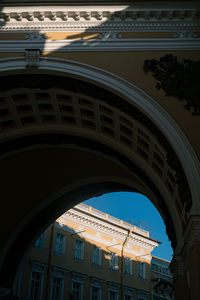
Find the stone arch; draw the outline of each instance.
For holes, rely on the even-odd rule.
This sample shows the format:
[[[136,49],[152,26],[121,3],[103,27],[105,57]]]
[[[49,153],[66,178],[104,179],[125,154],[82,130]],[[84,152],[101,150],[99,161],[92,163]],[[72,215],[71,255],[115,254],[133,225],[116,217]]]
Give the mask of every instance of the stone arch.
[[[165,137],[171,147],[177,155],[176,157],[183,169],[189,185],[189,189],[192,195],[192,202],[188,208],[186,215],[190,213],[190,210],[194,207],[199,207],[198,185],[196,181],[194,185],[194,177],[199,181],[199,164],[194,152],[186,138],[175,123],[165,111],[151,98],[132,84],[121,78],[115,75],[93,67],[71,61],[49,59],[46,61],[41,61],[40,68],[41,72],[48,73],[54,71],[58,75],[65,74],[77,77],[104,87],[121,96],[120,98],[125,100],[129,107],[133,106],[137,109],[137,113],[141,112],[143,119],[149,120],[149,124],[154,125],[153,129],[157,129],[161,137]],[[106,140],[102,132],[101,138],[97,137],[90,132],[82,130],[74,132],[68,128],[61,139],[60,128],[55,126],[52,130],[51,126],[47,128],[36,126],[32,131],[24,129],[18,132],[18,128],[14,131],[4,131],[2,153],[6,158],[9,151],[15,149],[17,154],[31,146],[40,145],[44,142],[44,133],[46,140],[45,145],[52,145],[52,136],[54,139],[53,145],[66,145],[71,138],[71,144],[75,144],[81,147],[91,141],[94,147],[93,151],[97,151],[98,147],[98,143],[105,148],[103,153],[107,156],[111,148],[111,153],[112,159],[117,160],[120,164],[133,171],[137,169],[138,165],[133,164],[131,169],[130,164],[134,163],[131,159],[131,155],[136,159],[134,152],[130,152],[127,145],[121,141],[117,144],[110,140]],[[166,209],[169,209],[169,215],[166,219],[171,217],[172,227],[176,233],[175,236],[180,238],[178,247],[182,247],[181,232],[181,223],[177,218],[178,215],[172,211],[172,207],[168,206],[163,209],[163,217],[166,213]],[[25,67],[24,59],[15,59],[15,64],[12,59],[1,64],[1,71],[5,74],[15,70],[19,71],[23,71]],[[98,181],[94,187],[100,192],[102,192],[102,184],[109,188],[105,191],[116,189],[116,184],[122,189],[130,190],[130,185],[126,185],[111,179],[107,183],[104,181]],[[5,274],[6,264],[13,255],[13,250],[17,248],[14,241],[11,247],[7,252],[6,257],[2,270],[2,274]],[[38,213],[30,220],[30,225],[26,224],[25,228],[20,232],[23,237],[26,230],[31,229],[41,215]],[[145,172],[141,173],[141,169],[145,169],[147,165],[141,159],[141,166],[136,173],[136,176],[145,178]],[[119,107],[113,107],[113,114],[119,118],[124,117],[125,111],[120,116],[118,111],[122,103],[119,102]],[[157,197],[165,197],[159,190],[163,189],[167,191],[163,182],[159,187]],[[76,190],[79,196],[83,192],[82,188],[78,193],[78,188],[73,191],[73,198]],[[152,183],[144,182],[148,187],[153,190]],[[20,233],[16,240],[18,245],[20,245]],[[99,122],[96,127],[102,126],[102,121],[97,118]],[[112,110],[108,103],[105,103],[105,107]],[[176,219],[179,225],[174,227],[174,223]],[[128,115],[125,118],[128,122],[130,118]],[[27,93],[31,94],[31,88],[28,87],[29,91]],[[98,105],[103,105],[100,99]],[[84,135],[84,141],[79,137]],[[42,216],[44,216],[44,212],[41,208]],[[78,195],[76,202],[80,201]],[[42,143],[40,138],[43,134]],[[74,136],[79,138],[75,141]],[[164,161],[167,163],[167,156]],[[190,167],[188,169],[188,159]],[[150,176],[146,176],[148,181]],[[53,209],[49,207],[49,212]],[[115,124],[114,117],[112,122]],[[174,248],[177,246],[175,241]],[[51,142],[47,141],[49,137]],[[22,145],[21,149],[18,145]],[[38,150],[37,146],[34,150]]]
[[[135,85],[120,77],[112,73],[96,67],[82,63],[70,60],[51,58],[46,58],[40,61],[39,70],[49,72],[58,72],[58,74],[66,74],[94,82],[95,83],[103,86],[122,95],[131,103],[142,111],[155,123],[162,132],[164,132],[167,139],[175,150],[186,174],[189,183],[193,201],[195,207],[199,207],[199,192],[197,187],[200,183],[200,164],[195,152],[192,147],[187,138],[172,118],[156,101]],[[26,70],[26,63],[23,57],[19,57],[15,58],[3,59],[0,62],[0,70],[1,74],[9,72],[20,72]]]

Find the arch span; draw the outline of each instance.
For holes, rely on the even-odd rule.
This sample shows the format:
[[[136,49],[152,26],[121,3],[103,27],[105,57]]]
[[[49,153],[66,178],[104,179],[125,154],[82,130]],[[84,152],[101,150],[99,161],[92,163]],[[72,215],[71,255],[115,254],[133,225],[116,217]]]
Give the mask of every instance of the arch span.
[[[68,128],[62,129],[45,126],[41,126],[31,127],[23,132],[19,130],[9,131],[2,135],[2,159],[5,169],[9,166],[7,176],[11,181],[16,188],[16,194],[24,199],[21,203],[27,209],[22,221],[8,240],[5,248],[1,250],[4,258],[2,262],[1,281],[4,286],[12,284],[20,258],[24,255],[37,233],[50,223],[52,217],[62,213],[62,208],[66,204],[63,199],[73,199],[68,194],[62,195],[62,207],[58,205],[60,199],[55,197],[50,204],[50,195],[68,185],[78,181],[77,174],[84,177],[88,168],[85,162],[90,161],[90,178],[94,178],[99,172],[106,176],[100,167],[110,165],[110,177],[114,177],[118,174],[124,174],[124,180],[131,181],[143,180],[140,184],[148,188],[155,196],[149,197],[155,205],[161,199],[164,206],[160,209],[168,229],[175,235],[170,237],[174,242],[173,246],[178,252],[183,244],[181,228],[181,221],[173,211],[168,202],[170,195],[165,196],[166,188],[162,183],[157,189],[156,180],[149,178],[150,171],[145,163],[141,163],[140,169],[135,154],[126,150],[111,139],[106,139],[97,134],[92,134],[87,131],[81,131],[77,129],[73,132]],[[173,120],[159,104],[131,83],[111,73],[94,67],[68,60],[46,59],[40,61],[39,74],[53,74],[59,76],[70,76],[104,88],[121,97],[119,102],[118,109],[122,108],[123,100],[127,107],[135,107],[141,115],[143,120],[148,120],[167,142],[173,150],[185,173],[191,194],[192,203],[188,210],[199,208],[199,188],[200,182],[199,169],[199,162],[189,142]],[[71,191],[76,203],[95,195],[94,187],[98,193],[121,189],[129,190],[130,186],[116,181],[105,182],[101,180],[93,186],[84,185],[80,190],[76,188]],[[1,62],[0,67],[1,74],[5,77],[12,73],[24,74],[26,66],[23,58],[16,58]],[[83,144],[93,148],[94,153],[80,161],[84,164],[81,168],[76,165],[76,169],[71,166],[69,173],[69,163],[77,164],[77,159],[70,160],[81,147],[81,153],[75,157],[84,157]],[[27,176],[26,184],[15,186],[13,176],[21,175],[22,171],[21,160],[25,168],[23,173],[29,175],[31,179],[31,186]],[[59,168],[61,157],[53,154],[44,156],[41,152],[50,151],[61,151],[65,154],[63,174]],[[77,145],[73,150],[73,155],[68,153],[66,145],[70,141],[70,146]],[[26,197],[33,201],[34,205],[26,206]],[[25,162],[31,162],[31,169],[35,171],[30,176],[29,167]],[[41,179],[50,178],[52,161],[53,163],[51,181]],[[60,133],[64,131],[63,136],[56,137],[55,132]],[[52,135],[48,142],[43,140],[48,138],[48,134]],[[92,164],[91,160],[93,155],[97,155]],[[70,209],[71,201],[65,206]],[[39,75],[33,69],[30,73]],[[35,174],[38,180],[33,184]],[[84,189],[91,190],[88,195]],[[102,166],[97,165],[104,159]],[[9,276],[10,280],[6,274],[10,268]],[[66,175],[66,182],[61,182]],[[25,243],[23,239],[29,235]],[[57,172],[62,173],[56,178]],[[35,187],[40,193],[36,194]],[[56,139],[52,143],[52,136]],[[20,170],[19,174],[13,170]],[[178,236],[178,245],[175,244]],[[80,198],[81,193],[85,196]],[[41,218],[44,223],[40,223]],[[42,133],[44,136],[40,139]],[[175,226],[177,220],[178,226]],[[26,89],[30,90],[30,86]]]
[[[112,73],[96,67],[75,61],[53,58],[46,58],[40,61],[39,70],[51,73],[56,72],[60,75],[64,74],[72,76],[98,84],[122,96],[131,104],[135,106],[152,120],[165,136],[175,151],[182,165],[187,178],[192,196],[193,205],[195,208],[195,212],[200,211],[200,190],[196,187],[200,186],[200,163],[192,147],[187,138],[172,118],[156,101],[135,85],[120,77]],[[0,70],[1,74],[13,72],[26,71],[26,63],[23,57],[4,59],[0,60]]]

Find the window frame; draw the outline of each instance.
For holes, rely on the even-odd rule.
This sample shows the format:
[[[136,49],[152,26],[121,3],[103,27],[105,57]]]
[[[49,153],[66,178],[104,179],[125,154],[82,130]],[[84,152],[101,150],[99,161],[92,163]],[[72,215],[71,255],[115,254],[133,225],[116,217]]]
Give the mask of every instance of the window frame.
[[[101,300],[101,287],[98,285],[92,284],[90,290],[90,300],[94,299],[91,297],[93,297],[92,292],[92,288],[97,288],[99,290],[98,299],[99,300]]]
[[[55,255],[59,255],[61,256],[65,254],[65,247],[66,241],[66,237],[65,235],[60,233],[61,232],[57,232],[56,235],[56,240],[55,251]],[[60,248],[60,243],[59,245],[59,249],[61,248],[61,251],[57,251],[57,245],[58,245],[57,241],[58,243],[57,238],[58,236],[62,236],[63,237],[62,242],[62,244]]]
[[[124,273],[127,275],[132,275],[133,274],[132,269],[132,259],[129,257],[125,257],[124,260]],[[128,268],[128,272],[127,269],[127,261],[129,263]]]
[[[95,245],[94,244],[93,251],[93,257],[92,264],[100,266],[101,264],[101,259],[102,253],[101,248]],[[96,261],[95,257],[95,250],[98,250],[98,258],[96,262],[95,259]]]
[[[139,279],[141,279],[145,280],[146,278],[146,263],[144,262],[139,262],[139,270],[138,275]]]
[[[138,294],[138,300],[147,300],[148,298],[148,294],[142,291],[139,291]]]
[[[113,252],[111,252],[110,255],[110,270],[114,271],[118,271],[119,268],[118,257],[117,253]]]
[[[77,300],[83,300],[83,294],[84,286],[83,281],[75,279],[73,279],[72,282],[72,291],[71,291],[74,296],[74,284],[80,284],[80,299]]]
[[[108,300],[112,300],[110,296],[111,296],[110,293],[112,292],[116,294],[116,299],[114,300],[118,300],[119,298],[119,291],[115,289],[111,288],[109,288],[108,291]]]
[[[38,238],[35,242],[34,244],[34,248],[41,249],[45,249],[46,239],[46,232],[43,232]],[[42,239],[42,243],[41,241]]]
[[[50,300],[52,300],[53,286],[53,281],[56,277],[57,278],[61,279],[61,291],[60,300],[62,300],[64,295],[64,277],[67,271],[68,270],[61,269],[54,266],[52,268],[53,270],[51,280],[51,285]]]
[[[41,275],[40,284],[40,291],[39,300],[42,300],[43,293],[44,277],[44,270],[46,266],[43,264],[35,262],[32,262],[32,268],[30,276],[30,280],[29,287],[28,296],[31,300],[31,293],[33,278],[33,274],[36,273],[40,274]]]
[[[78,261],[83,261],[84,259],[84,242],[82,240],[78,239],[76,239],[75,242],[75,248],[74,255],[74,259]],[[77,243],[80,243],[80,248],[77,248]],[[78,255],[77,254],[77,253],[81,253]],[[79,252],[78,251],[79,249]]]

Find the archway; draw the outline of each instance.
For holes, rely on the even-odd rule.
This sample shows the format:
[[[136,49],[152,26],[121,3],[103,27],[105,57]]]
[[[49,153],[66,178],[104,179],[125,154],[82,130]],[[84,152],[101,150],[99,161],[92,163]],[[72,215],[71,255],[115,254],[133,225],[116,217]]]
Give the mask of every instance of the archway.
[[[65,63],[51,59],[40,64],[41,72],[28,76],[18,75],[15,79],[13,89],[8,91],[5,85],[5,90],[2,94],[2,101],[16,109],[9,109],[11,123],[6,121],[3,126],[2,163],[6,181],[16,188],[19,203],[23,204],[22,222],[13,230],[17,217],[9,227],[14,232],[6,239],[7,244],[2,251],[2,260],[1,278],[2,286],[11,287],[20,260],[26,252],[31,241],[57,216],[64,210],[79,202],[97,194],[115,190],[136,190],[146,194],[159,210],[165,221],[174,251],[178,254],[184,243],[183,234],[192,209],[199,207],[198,199],[199,163],[189,143],[174,122],[152,99],[131,84],[118,77],[98,69],[69,61]],[[56,72],[65,72],[79,79],[46,75],[41,78],[39,74],[49,73],[50,69]],[[12,65],[8,62],[2,63],[2,71],[7,71],[7,78],[4,73],[1,81],[9,82],[9,72],[13,67],[13,60]],[[23,60],[17,59],[17,69],[23,70],[25,66]],[[4,185],[5,195],[9,200],[13,191],[8,191],[8,186]],[[69,87],[78,87],[78,93],[61,85],[67,81]],[[32,169],[31,182],[26,178],[30,173],[26,171]],[[70,169],[70,178],[65,175],[66,169]],[[26,197],[31,198],[30,204],[26,203]],[[53,180],[49,181],[52,167]],[[180,188],[181,183],[184,188],[183,194]],[[33,203],[37,194],[38,202]],[[63,172],[58,162],[62,162]],[[89,82],[96,82],[96,87]],[[84,84],[79,80],[85,78]],[[191,165],[188,169],[188,160]],[[22,182],[25,186],[22,191]],[[4,275],[9,271],[9,276]],[[178,175],[179,181],[175,181]],[[192,180],[196,176],[197,181]],[[111,91],[105,90],[103,86]]]

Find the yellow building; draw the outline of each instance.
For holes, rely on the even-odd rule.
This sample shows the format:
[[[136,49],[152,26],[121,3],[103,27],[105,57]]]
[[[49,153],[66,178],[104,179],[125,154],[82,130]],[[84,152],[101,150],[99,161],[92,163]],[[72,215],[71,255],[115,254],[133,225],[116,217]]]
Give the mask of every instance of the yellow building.
[[[159,274],[163,269],[163,264],[160,270],[158,266],[162,260],[154,258],[154,265],[151,264],[152,257],[151,254],[152,250],[160,243],[150,238],[149,232],[88,206],[83,204],[79,204],[65,213],[44,232],[35,243],[33,248],[24,263],[23,270],[18,279],[18,283],[17,294],[23,299],[31,299],[35,300],[44,299],[58,300],[65,299],[73,299],[78,300],[85,299],[98,300],[102,299],[115,300],[121,299],[128,300],[143,300],[152,299],[153,289],[156,286],[158,292],[158,282],[156,279],[163,277]],[[171,299],[164,297],[170,295],[169,291],[161,299]],[[167,274],[163,274],[166,283]],[[166,261],[165,268],[167,271],[168,266]],[[152,273],[156,274],[157,271],[157,277],[152,275]],[[171,275],[168,269],[168,275]]]
[[[147,197],[157,209],[162,217],[166,226],[166,231],[173,249],[173,260],[171,265],[174,279],[174,294],[176,300],[199,300],[200,290],[200,143],[199,135],[200,121],[200,64],[199,60],[200,42],[200,0],[133,0],[88,0],[0,0],[0,165],[1,175],[0,228],[2,229],[0,241],[0,297],[10,298],[15,297],[16,278],[21,265],[33,241],[57,218],[75,205],[100,194],[121,191],[139,192]]]

